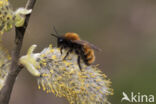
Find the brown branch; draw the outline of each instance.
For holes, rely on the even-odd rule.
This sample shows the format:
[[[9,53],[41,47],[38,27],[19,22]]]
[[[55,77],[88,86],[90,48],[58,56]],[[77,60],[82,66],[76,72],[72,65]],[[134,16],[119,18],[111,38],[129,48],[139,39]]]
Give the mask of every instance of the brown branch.
[[[31,14],[30,14],[26,16],[26,19],[24,25],[21,27],[16,27],[15,30],[16,28],[15,44],[12,54],[12,60],[10,68],[8,75],[6,79],[5,85],[4,86],[0,92],[0,104],[9,104],[10,97],[13,87],[14,84],[17,76],[21,70],[22,68],[18,63],[19,55],[20,57],[20,52],[22,45],[25,32],[26,29],[28,24],[29,20]],[[33,9],[34,6],[36,2],[36,0],[28,0],[25,8],[29,9]]]

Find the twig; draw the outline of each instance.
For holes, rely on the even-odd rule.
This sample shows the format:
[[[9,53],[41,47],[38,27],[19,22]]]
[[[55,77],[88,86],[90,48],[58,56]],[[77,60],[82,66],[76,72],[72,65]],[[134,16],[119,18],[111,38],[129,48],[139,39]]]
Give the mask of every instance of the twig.
[[[0,92],[0,104],[9,104],[10,97],[13,87],[14,84],[17,76],[21,70],[22,68],[23,67],[18,64],[18,60],[20,55],[20,52],[22,45],[25,32],[26,29],[28,24],[29,20],[31,14],[30,14],[26,16],[26,19],[24,25],[21,27],[17,27],[15,28],[16,30],[15,44],[12,54],[12,60],[10,68],[8,75],[6,79],[5,85],[4,86]],[[33,9],[34,6],[36,2],[36,0],[28,0],[25,8],[28,9]]]

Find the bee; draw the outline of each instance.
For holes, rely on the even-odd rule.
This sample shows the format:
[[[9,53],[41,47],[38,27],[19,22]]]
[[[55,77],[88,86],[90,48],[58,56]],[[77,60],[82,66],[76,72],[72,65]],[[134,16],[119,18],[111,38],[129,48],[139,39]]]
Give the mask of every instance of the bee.
[[[75,52],[78,56],[77,61],[78,67],[79,65],[80,71],[82,69],[80,64],[80,60],[82,59],[84,63],[88,66],[92,64],[93,62],[94,64],[95,58],[94,50],[101,51],[101,49],[90,43],[86,41],[80,39],[79,35],[77,33],[69,32],[65,33],[63,36],[59,36],[55,28],[54,27],[55,33],[58,35],[52,34],[51,35],[57,38],[57,47],[61,48],[60,49],[60,53],[62,54],[62,50],[64,49],[68,51],[67,52],[64,58],[63,57],[64,61],[68,56],[70,53]]]

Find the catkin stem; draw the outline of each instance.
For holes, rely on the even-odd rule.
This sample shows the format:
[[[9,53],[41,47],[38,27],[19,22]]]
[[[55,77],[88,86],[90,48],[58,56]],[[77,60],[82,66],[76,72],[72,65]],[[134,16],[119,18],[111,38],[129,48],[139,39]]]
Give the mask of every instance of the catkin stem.
[[[12,54],[12,60],[9,72],[7,76],[5,84],[0,92],[0,104],[9,104],[10,97],[13,87],[14,84],[17,76],[18,76],[19,73],[22,68],[23,67],[19,65],[18,62],[20,54],[20,52],[22,45],[25,32],[26,29],[28,24],[29,20],[31,14],[27,14],[29,15],[26,15],[26,17],[24,25],[21,27],[16,27],[15,30],[16,28],[15,44]],[[28,9],[33,9],[34,6],[36,2],[36,0],[28,0],[25,8]]]

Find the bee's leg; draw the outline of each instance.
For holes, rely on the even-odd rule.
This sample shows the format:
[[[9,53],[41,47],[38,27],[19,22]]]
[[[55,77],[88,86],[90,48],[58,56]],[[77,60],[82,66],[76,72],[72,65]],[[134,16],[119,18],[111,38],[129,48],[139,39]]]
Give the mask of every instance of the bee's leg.
[[[72,50],[71,48],[67,53],[65,57],[64,56],[64,61],[66,59],[70,52],[71,54]]]
[[[61,47],[60,50],[61,56],[63,52],[62,53],[63,47]]]
[[[80,58],[81,58],[79,54],[77,61],[79,67],[81,71],[81,68],[82,70],[80,63]]]

